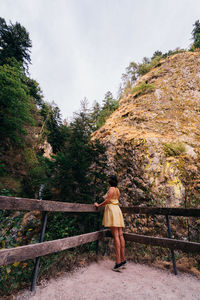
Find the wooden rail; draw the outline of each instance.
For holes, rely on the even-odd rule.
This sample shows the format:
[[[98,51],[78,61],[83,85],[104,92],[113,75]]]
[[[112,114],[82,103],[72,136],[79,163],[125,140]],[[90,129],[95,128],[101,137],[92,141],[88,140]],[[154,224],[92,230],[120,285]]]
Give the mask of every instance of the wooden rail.
[[[47,220],[47,216],[48,212],[58,212],[81,213],[98,213],[104,209],[103,207],[99,208],[94,207],[94,205],[90,204],[69,203],[65,202],[54,201],[23,198],[0,196],[0,210],[38,210],[43,212],[42,230],[39,243],[7,249],[0,250],[0,265],[7,265],[19,261],[36,258],[34,271],[31,288],[31,292],[35,290],[40,258],[42,256],[72,248],[84,244],[100,240],[106,235],[111,237],[111,232],[107,229],[94,232],[66,238],[51,241],[43,242]],[[135,206],[133,207],[121,207],[122,213],[135,214],[160,215],[165,215],[166,217],[169,238],[154,237],[129,233],[124,233],[125,240],[143,244],[162,247],[171,249],[172,259],[175,275],[177,275],[176,263],[175,260],[174,249],[181,250],[187,252],[200,253],[200,243],[191,242],[172,239],[169,216],[200,217],[200,208],[173,208],[151,207],[143,207]]]
[[[21,246],[14,248],[0,250],[0,265],[2,265],[13,264],[14,262],[27,260],[28,259],[33,259],[33,258],[64,250],[79,246],[80,245],[91,242],[96,241],[103,238],[108,230],[100,230],[102,231],[98,231],[71,237],[50,241],[23,246]]]
[[[192,242],[185,241],[167,238],[165,238],[155,237],[142,235],[129,233],[124,233],[124,236],[125,240],[148,245],[157,246],[164,248],[174,249],[179,250],[183,250],[181,251],[188,252],[199,253],[200,251],[200,243]]]
[[[25,198],[21,198],[4,196],[0,196],[0,210],[34,210],[43,211],[64,212],[98,212],[98,209],[95,208],[94,205],[90,204],[85,204],[73,203],[54,201],[45,200],[41,200]]]
[[[169,215],[176,216],[195,217],[200,217],[200,208],[172,208],[154,207],[143,207],[135,206],[133,207],[121,207],[121,209],[123,213],[135,214],[139,214],[158,215]]]
[[[85,204],[62,202],[45,200],[41,200],[25,198],[20,198],[4,196],[0,196],[0,209],[7,210],[36,210],[43,211],[66,212],[93,212],[97,213],[103,210],[103,207],[97,209],[91,204]],[[121,207],[122,213],[135,214],[163,215],[183,216],[190,217],[200,217],[200,208],[173,208],[151,207],[145,207],[136,206],[132,207]]]
[[[192,242],[185,241],[167,238],[156,237],[129,233],[124,233],[124,239],[127,241],[135,242],[137,243],[149,245],[154,246],[158,246],[164,248],[180,250],[184,252],[200,253],[200,243]],[[111,231],[107,231],[105,236],[112,237]]]
[[[0,265],[12,264],[17,261],[20,261],[41,256],[71,248],[87,243],[101,239],[106,234],[112,236],[108,229],[72,237],[46,242],[39,243],[26,246],[22,246],[15,248],[0,250]],[[91,204],[85,204],[61,202],[45,200],[0,196],[0,209],[11,210],[32,210],[62,212],[82,213],[87,212],[93,212],[97,213],[103,210],[103,207],[97,209]],[[125,240],[155,246],[172,249],[178,249],[187,252],[200,252],[200,243],[177,240],[169,238],[161,238],[129,233],[124,233]],[[160,215],[186,216],[184,217],[200,217],[200,208],[189,208],[187,209],[181,208],[142,207],[136,206],[133,207],[121,207],[122,213],[135,214]]]
[[[45,255],[79,246],[83,244],[88,243],[99,240],[106,236],[112,237],[111,232],[107,229],[99,231],[80,235],[77,236],[60,239],[46,242],[33,244],[25,246],[21,246],[14,248],[0,250],[0,265],[4,265],[11,264],[18,261],[22,261]],[[132,241],[138,243],[172,249],[181,250],[185,252],[200,253],[200,243],[191,242],[178,240],[174,239],[164,238],[155,237],[142,235],[129,233],[124,233],[124,237],[126,241]]]

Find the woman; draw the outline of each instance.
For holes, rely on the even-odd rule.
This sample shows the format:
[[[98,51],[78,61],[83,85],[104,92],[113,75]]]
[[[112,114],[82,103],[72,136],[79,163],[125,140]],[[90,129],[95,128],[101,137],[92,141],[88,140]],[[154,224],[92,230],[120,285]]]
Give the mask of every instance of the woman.
[[[101,203],[100,204],[96,203],[93,204],[97,207],[103,206],[105,205],[103,220],[102,224],[106,227],[110,227],[114,240],[115,249],[116,257],[116,263],[113,269],[111,270],[118,271],[121,267],[125,266],[126,262],[124,254],[125,247],[125,243],[122,230],[122,227],[125,227],[123,218],[121,210],[118,205],[119,203],[118,198],[119,200],[120,194],[119,190],[117,187],[118,181],[116,176],[112,174],[109,178],[109,181],[110,187],[108,191],[104,197],[105,200]]]

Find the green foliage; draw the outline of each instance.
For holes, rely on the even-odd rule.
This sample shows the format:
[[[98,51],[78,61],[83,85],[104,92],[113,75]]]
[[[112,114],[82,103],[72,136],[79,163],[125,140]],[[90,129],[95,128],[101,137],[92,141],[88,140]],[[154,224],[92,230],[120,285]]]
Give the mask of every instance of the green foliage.
[[[161,59],[168,57],[168,56],[183,52],[185,51],[185,50],[177,48],[174,50],[170,50],[166,53],[163,54],[162,52],[158,50],[154,52],[153,56],[151,58],[145,57],[143,58],[142,63],[131,62],[127,68],[126,67],[126,71],[122,76],[122,82],[120,90],[120,95],[119,97],[121,98],[128,95],[131,91],[131,90],[134,86],[138,78],[144,75],[154,68],[158,66],[159,66]]]
[[[34,80],[28,77],[25,77],[25,83],[28,89],[29,89],[29,93],[31,97],[32,98],[34,99],[34,103],[40,107],[44,104],[42,91],[38,83]]]
[[[0,176],[4,176],[8,174],[7,172],[7,168],[5,164],[5,163],[0,160]]]
[[[29,37],[29,34],[24,27],[20,25],[21,24],[17,22],[14,24],[10,23],[9,25],[6,24],[5,19],[1,18],[0,19],[0,64],[2,65],[8,62],[8,58],[14,58],[19,62],[21,62],[23,66],[27,69],[28,65],[31,61],[30,56],[30,49],[32,45],[31,41]]]
[[[59,196],[62,201],[90,203],[94,201],[94,196],[98,189],[99,184],[102,186],[105,179],[106,164],[105,150],[104,146],[97,141],[93,142],[90,141],[92,129],[92,122],[90,113],[83,109],[80,113],[75,115],[74,119],[69,126],[69,135],[61,152],[57,153],[55,160],[55,167],[53,183],[52,184],[60,191]]]
[[[187,50],[182,49],[178,47],[176,49],[172,50],[170,50],[162,55],[163,58],[165,58],[169,56],[175,55],[176,54],[185,52]]]
[[[200,48],[200,23],[198,19],[193,26],[194,26],[192,33],[192,37],[194,42],[193,45],[194,49],[199,48]]]
[[[50,103],[43,103],[42,107],[41,108],[41,112],[40,112],[43,118],[42,130],[42,134],[43,136],[47,136],[48,141],[51,145],[55,154],[59,151],[64,147],[64,144],[69,135],[69,128],[63,124],[61,117],[60,110],[57,106],[49,104]]]
[[[49,193],[49,186],[51,183],[51,178],[52,166],[53,162],[39,154],[37,154],[34,159],[35,160],[30,160],[26,158],[27,170],[26,176],[23,179],[22,184],[22,188],[23,190],[21,194],[22,197],[38,198],[39,196],[39,192],[41,185],[45,184],[45,188],[43,198],[45,198],[44,195],[47,195],[47,199],[51,199],[51,193]]]
[[[30,284],[32,277],[34,266],[34,260],[27,260],[29,261],[21,262],[17,262],[11,265],[5,266],[0,266],[0,272],[1,276],[0,281],[0,296],[10,295],[14,290],[16,290],[30,287]]]
[[[147,73],[153,68],[157,66],[162,58],[162,56],[161,55],[157,56],[154,55],[156,54],[154,54],[152,59],[144,58],[143,57],[143,61],[142,63],[138,65],[138,75],[141,76],[145,75]],[[161,52],[157,51],[155,52],[159,53]]]
[[[130,84],[130,86],[133,86],[138,78],[141,76],[145,75],[148,72],[154,67],[158,65],[163,55],[161,51],[157,51],[153,54],[152,58],[144,57],[142,61],[142,63],[131,62],[127,68],[126,67],[126,71],[123,75],[122,73],[123,88],[127,87],[127,84]]]
[[[178,156],[182,154],[186,151],[185,144],[181,142],[171,142],[166,144],[164,149],[167,156]]]
[[[0,125],[1,139],[0,146],[7,144],[23,144],[23,137],[27,132],[25,128],[26,124],[27,125],[33,124],[33,119],[31,115],[32,104],[30,100],[29,90],[23,82],[25,75],[24,77],[23,71],[19,64],[13,61],[13,66],[7,65],[0,66]]]
[[[15,290],[19,288],[24,288],[29,286],[32,276],[34,264],[34,260],[29,260],[24,262],[15,262],[14,264],[5,266],[0,266],[0,297],[4,295],[8,295]],[[1,218],[0,227],[0,248],[6,248],[6,249],[15,247],[19,246],[23,244],[22,236],[24,237],[24,241],[28,237],[28,233],[32,233],[27,229],[32,229],[29,224],[25,230],[22,225],[22,221],[24,216],[24,212],[15,212],[14,214],[10,211],[0,211],[0,220]],[[8,196],[14,196],[11,194],[7,193]]]
[[[103,99],[103,104],[102,109],[98,103],[97,102],[93,108],[93,111],[91,115],[91,119],[94,125],[93,126],[93,130],[97,130],[98,129],[104,125],[108,117],[117,109],[119,105],[119,101],[114,99],[112,93],[108,91],[105,96],[104,101]]]
[[[153,58],[162,57],[163,56],[162,52],[159,50],[158,50],[154,52],[152,57],[151,60],[155,59]]]
[[[147,84],[147,83],[143,81],[142,83],[136,86],[131,89],[131,93],[135,95],[133,96],[138,96],[144,94],[145,94],[154,90],[154,85],[152,84]]]
[[[87,203],[93,203],[98,200],[105,191],[106,187],[106,165],[105,148],[99,141],[91,142],[90,137],[92,130],[91,114],[86,110],[82,109],[80,113],[75,115],[74,119],[68,127],[68,136],[62,148],[55,156],[53,162],[46,159],[39,155],[35,155],[31,149],[26,149],[25,154],[25,158],[30,167],[25,179],[23,190],[24,194],[29,195],[35,195],[42,183],[46,185],[43,194],[43,199],[49,199],[72,202]],[[67,237],[93,231],[98,229],[100,220],[96,214],[90,214],[72,215],[60,213],[49,213],[47,227],[45,236],[45,240],[50,240]],[[30,282],[33,269],[33,260],[11,265],[7,267],[1,267],[0,270],[2,275],[0,283],[1,293],[9,295],[14,289],[25,288]],[[0,215],[2,221],[0,231],[6,229],[6,235],[1,242],[4,248],[14,247],[20,245],[16,238],[16,231],[20,231],[20,236],[26,237],[26,243],[33,242],[37,242],[39,237],[29,234],[35,231],[38,236],[37,226],[39,225],[36,221],[30,220],[28,224],[22,230],[19,226],[22,222],[23,214],[19,214],[15,219],[9,219],[9,214]],[[46,273],[59,260],[59,253],[41,259],[40,275]],[[92,245],[79,247],[78,251],[90,253],[95,250],[95,242]],[[9,228],[6,224],[10,223]]]
[[[106,94],[102,108],[99,104],[92,110],[87,109],[86,103],[82,103],[81,113],[75,114],[73,121],[69,125],[63,123],[59,109],[55,104],[44,103],[42,93],[38,83],[25,75],[24,67],[29,61],[29,56],[17,56],[14,50],[2,44],[0,48],[0,92],[0,122],[1,137],[0,148],[1,152],[0,175],[13,180],[13,189],[9,188],[9,183],[1,183],[0,188],[1,195],[38,198],[41,191],[43,199],[84,203],[94,203],[104,194],[107,187],[105,174],[107,170],[105,148],[99,141],[91,141],[91,133],[102,125],[106,119],[118,106],[118,101],[113,99],[111,92]],[[24,213],[0,212],[0,248],[8,248],[38,242],[40,226],[40,216],[31,216],[26,226],[22,225]],[[79,234],[96,230],[99,226],[99,219],[96,214],[83,214],[79,216],[71,216],[61,213],[50,213],[48,217],[48,223],[45,239],[50,240]],[[0,287],[1,295],[10,294],[13,290],[26,287],[30,282],[33,269],[33,260],[25,262],[18,262],[12,265],[0,268]],[[54,156],[52,160],[43,157],[40,145],[46,138],[53,148]],[[42,260],[41,273],[47,271],[54,262],[55,265],[58,255],[56,254]],[[14,24],[9,27],[0,19],[1,26],[9,32]],[[0,43],[4,42],[7,38],[3,30],[0,39]],[[17,191],[15,190],[16,178],[20,187]],[[83,246],[80,251],[88,251],[88,246]],[[11,35],[9,42],[13,39]]]
[[[122,81],[123,81],[125,86],[127,86],[128,83],[132,86],[136,81],[138,77],[138,64],[134,62],[131,62],[127,68],[126,67],[126,72],[122,74]]]

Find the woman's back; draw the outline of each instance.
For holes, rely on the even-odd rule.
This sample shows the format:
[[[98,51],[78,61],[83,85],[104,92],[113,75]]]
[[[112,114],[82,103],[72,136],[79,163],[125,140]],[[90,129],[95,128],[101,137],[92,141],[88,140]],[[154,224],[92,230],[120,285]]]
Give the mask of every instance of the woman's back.
[[[110,200],[111,199],[117,199],[118,200],[120,196],[120,193],[118,188],[116,187],[110,187],[108,192]]]
[[[115,200],[116,204],[120,202],[118,202],[120,195],[120,193],[118,188],[116,187],[112,187],[114,186],[110,187],[106,196],[106,199],[107,197],[110,201],[108,202],[110,203],[113,201],[111,200]]]

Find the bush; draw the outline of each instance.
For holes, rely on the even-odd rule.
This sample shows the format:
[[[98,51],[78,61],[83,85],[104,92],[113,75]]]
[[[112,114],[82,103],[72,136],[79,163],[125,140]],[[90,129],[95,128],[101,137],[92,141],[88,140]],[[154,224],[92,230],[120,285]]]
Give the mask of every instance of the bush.
[[[142,83],[132,88],[131,91],[132,94],[136,94],[133,96],[138,96],[144,94],[145,94],[154,90],[154,85],[152,84],[148,84],[144,82],[142,82]]]
[[[152,69],[157,66],[160,62],[160,61],[162,58],[162,56],[156,56],[152,58],[152,60],[149,59],[149,60],[146,59],[145,61],[143,58],[143,63],[139,64],[138,67],[138,75],[141,76],[145,75],[147,73]]]
[[[174,142],[170,143],[167,143],[165,146],[165,152],[167,156],[177,156],[182,154],[186,151],[185,144],[181,142]]]

